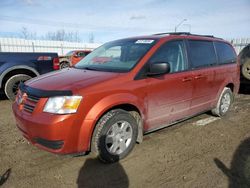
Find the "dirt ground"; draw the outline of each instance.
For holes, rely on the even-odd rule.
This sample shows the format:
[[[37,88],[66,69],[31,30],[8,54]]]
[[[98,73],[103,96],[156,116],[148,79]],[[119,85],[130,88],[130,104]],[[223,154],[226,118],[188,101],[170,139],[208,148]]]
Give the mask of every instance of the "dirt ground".
[[[27,142],[21,135],[15,126],[14,118],[11,112],[11,101],[0,99],[0,175],[2,175],[9,169],[9,177],[6,182],[0,181],[0,186],[5,187],[26,187],[124,187],[202,187],[250,187],[250,125],[249,120],[250,116],[250,90],[242,94],[238,95],[231,111],[226,117],[213,119],[210,114],[203,114],[171,127],[146,135],[142,144],[137,145],[129,156],[124,160],[119,163],[106,165],[101,163],[90,155],[81,157],[59,156],[38,149]]]

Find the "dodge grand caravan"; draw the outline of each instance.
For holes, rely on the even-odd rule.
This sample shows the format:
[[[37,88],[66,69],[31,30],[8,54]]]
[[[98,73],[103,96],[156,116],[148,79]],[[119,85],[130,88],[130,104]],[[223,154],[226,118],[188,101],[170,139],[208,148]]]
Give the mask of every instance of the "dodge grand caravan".
[[[228,112],[233,101],[234,96],[239,90],[239,66],[234,49],[229,43],[221,39],[210,36],[195,35],[188,33],[164,33],[147,36],[129,38],[106,43],[95,50],[73,67],[46,74],[21,84],[13,109],[16,120],[17,126],[25,138],[38,147],[47,151],[60,154],[83,154],[90,151],[97,155],[104,162],[115,162],[127,156],[133,148],[136,142],[142,142],[144,134],[165,127],[203,112],[211,111],[215,116],[223,116]]]

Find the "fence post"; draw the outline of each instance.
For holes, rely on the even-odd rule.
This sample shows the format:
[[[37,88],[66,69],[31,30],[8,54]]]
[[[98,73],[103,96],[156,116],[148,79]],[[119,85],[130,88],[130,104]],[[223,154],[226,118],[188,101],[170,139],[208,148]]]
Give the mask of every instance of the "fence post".
[[[35,51],[34,42],[32,40],[32,47],[34,53]]]
[[[61,50],[62,56],[64,54],[63,51],[63,44],[61,42]]]

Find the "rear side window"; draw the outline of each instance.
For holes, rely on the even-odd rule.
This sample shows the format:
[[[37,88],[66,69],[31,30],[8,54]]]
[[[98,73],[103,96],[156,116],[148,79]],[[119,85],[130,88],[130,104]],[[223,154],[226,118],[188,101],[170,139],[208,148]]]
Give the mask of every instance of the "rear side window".
[[[190,40],[188,41],[189,45],[189,57],[193,68],[197,68],[210,66],[216,64],[217,60],[216,61],[216,56],[213,44],[213,42],[207,41],[202,41]]]
[[[235,53],[232,47],[228,44],[221,42],[215,42],[215,47],[217,52],[219,63],[219,64],[223,64],[232,63],[236,62],[236,58],[237,58]]]

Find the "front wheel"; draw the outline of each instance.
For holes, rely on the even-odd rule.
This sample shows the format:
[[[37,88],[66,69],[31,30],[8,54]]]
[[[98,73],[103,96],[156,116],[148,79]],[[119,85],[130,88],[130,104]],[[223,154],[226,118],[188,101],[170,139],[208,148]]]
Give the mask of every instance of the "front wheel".
[[[212,111],[213,115],[221,117],[219,116],[221,116],[225,115],[229,110],[232,104],[233,100],[233,94],[230,88],[225,87],[222,92],[216,106]]]
[[[138,131],[138,127],[136,121],[132,115],[126,111],[119,109],[110,111],[103,116],[99,121],[96,126],[93,136],[92,141],[92,151],[98,156],[101,161],[110,163],[119,161],[121,159],[125,158],[132,150],[136,142]]]

